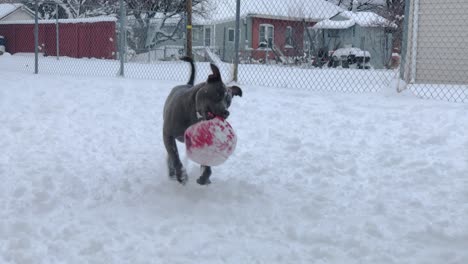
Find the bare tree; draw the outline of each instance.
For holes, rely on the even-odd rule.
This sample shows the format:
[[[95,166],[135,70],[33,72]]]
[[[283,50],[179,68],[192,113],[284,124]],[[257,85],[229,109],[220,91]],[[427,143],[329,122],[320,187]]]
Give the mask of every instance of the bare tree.
[[[359,0],[356,7],[358,12],[359,11],[370,11],[375,9],[383,4],[385,0]],[[347,10],[351,11],[353,7],[353,1],[355,0],[325,0],[327,1],[335,4]]]
[[[38,0],[38,14],[40,19],[53,19],[57,18],[62,19],[67,19],[92,16],[107,15],[114,12],[109,10],[106,12],[101,12],[103,7],[108,6],[107,1],[103,0]],[[34,1],[26,0],[22,0],[23,4],[32,9],[34,9],[35,4]]]
[[[405,0],[385,0],[384,4],[380,6],[374,11],[383,17],[387,19],[388,23],[387,30],[390,30],[393,34],[393,47],[399,50],[401,47],[402,39],[404,28],[404,24]]]
[[[127,15],[133,19],[129,23],[129,46],[138,53],[143,52],[159,44],[168,40],[174,40],[182,38],[179,33],[184,31],[183,27],[186,8],[186,0],[126,0],[127,8]],[[209,8],[209,0],[192,0],[193,9],[193,13],[200,16],[205,16]]]

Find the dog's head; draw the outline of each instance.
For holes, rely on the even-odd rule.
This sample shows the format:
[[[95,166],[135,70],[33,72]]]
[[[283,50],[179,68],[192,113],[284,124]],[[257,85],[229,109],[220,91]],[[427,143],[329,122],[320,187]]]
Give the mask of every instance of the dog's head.
[[[227,86],[223,83],[220,72],[216,65],[210,64],[212,70],[212,74],[208,78],[208,79],[203,85],[197,93],[196,98],[196,106],[197,112],[201,115],[203,119],[208,120],[218,116],[224,118],[228,118],[229,114],[228,108],[230,107],[233,96],[242,96],[242,90],[237,86]]]

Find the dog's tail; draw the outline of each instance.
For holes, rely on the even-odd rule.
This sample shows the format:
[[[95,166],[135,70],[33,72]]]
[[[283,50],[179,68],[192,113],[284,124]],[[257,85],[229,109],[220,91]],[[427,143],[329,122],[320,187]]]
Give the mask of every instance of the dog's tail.
[[[194,64],[193,59],[187,56],[183,56],[185,57],[179,58],[182,60],[190,63],[191,70],[191,74],[189,80],[187,84],[192,86],[194,85],[195,73],[195,68]]]

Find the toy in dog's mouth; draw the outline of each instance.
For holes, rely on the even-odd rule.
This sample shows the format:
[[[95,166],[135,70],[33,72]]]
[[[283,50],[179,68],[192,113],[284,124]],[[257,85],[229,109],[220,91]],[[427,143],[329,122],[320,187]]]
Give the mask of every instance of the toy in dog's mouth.
[[[214,114],[213,112],[209,111],[207,111],[206,114],[206,120],[211,120],[215,118],[218,118],[222,120],[228,119],[226,118],[229,116],[229,112],[227,110],[224,114],[220,115]]]
[[[187,156],[193,161],[202,165],[209,166],[216,166],[221,164],[228,159],[228,158],[233,152],[236,146],[237,139],[233,129],[230,124],[221,117],[217,116],[211,120],[203,120],[188,127],[184,134]]]
[[[216,117],[220,117],[221,119],[221,117],[216,115],[212,112],[208,110],[207,111],[203,113],[205,114],[199,114],[201,113],[197,112],[197,116],[198,120],[211,120],[215,118]]]
[[[218,113],[214,111],[209,107],[207,107],[204,118],[207,120],[210,120],[216,117],[223,119],[227,119],[230,114],[231,113],[227,110],[222,111],[219,113]]]
[[[216,117],[216,115],[212,112],[211,111],[207,111],[206,114],[206,119],[209,120],[210,120]]]

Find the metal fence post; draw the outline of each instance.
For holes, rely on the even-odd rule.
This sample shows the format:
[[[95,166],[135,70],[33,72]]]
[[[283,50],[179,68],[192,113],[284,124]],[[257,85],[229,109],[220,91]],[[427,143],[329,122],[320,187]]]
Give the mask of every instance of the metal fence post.
[[[225,60],[226,52],[226,27],[223,27],[223,51],[222,58],[223,62]]]
[[[119,39],[119,53],[120,65],[119,76],[124,76],[125,49],[125,10],[123,0],[119,0],[120,10],[120,17],[119,22],[120,26]]]
[[[411,76],[410,81],[412,84],[416,82],[416,71],[417,61],[418,41],[418,33],[419,27],[418,29],[419,17],[419,0],[414,0],[414,15],[412,23],[413,27],[412,38],[411,45],[412,43],[412,51],[411,56],[412,54],[411,63]]]
[[[240,0],[237,0],[236,7],[236,20],[235,25],[236,29],[235,34],[235,46],[234,65],[233,80],[237,82],[238,80],[238,74],[239,58],[240,30]]]
[[[38,41],[39,35],[38,16],[38,0],[35,0],[35,17],[34,36],[34,42],[35,48],[34,46],[35,56],[35,69],[34,73],[37,74],[38,74],[38,57],[39,49],[38,51],[39,39]]]
[[[183,53],[186,54],[187,54],[187,43],[186,39],[187,35],[187,14],[186,10],[181,14],[182,16],[183,26],[182,31],[183,31],[182,35],[182,39],[186,41],[183,41]],[[165,59],[166,57],[166,50],[165,51],[164,56]],[[166,48],[167,46],[165,45],[164,44],[165,50]]]
[[[151,61],[151,50],[149,46],[148,46],[147,50],[148,52],[147,59],[147,63],[150,63]]]
[[[56,57],[58,61],[59,59],[59,55],[60,51],[59,46],[59,14],[59,6],[57,2],[56,4]]]
[[[405,73],[407,60],[408,44],[408,37],[410,13],[410,4],[411,6],[410,0],[405,0],[405,9],[403,25],[403,33],[401,46],[400,63],[400,78],[404,80],[406,80]],[[399,84],[397,88],[398,90],[400,89]]]

